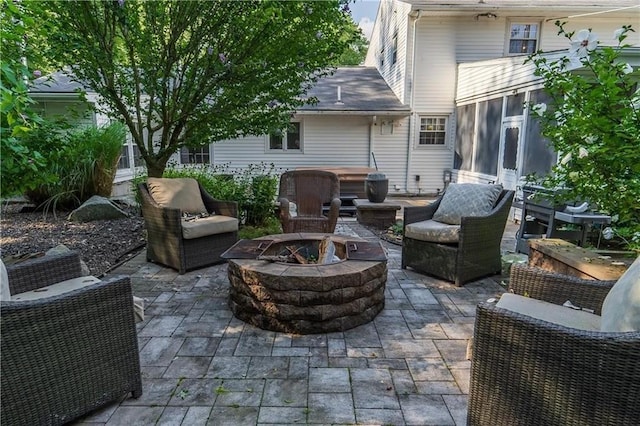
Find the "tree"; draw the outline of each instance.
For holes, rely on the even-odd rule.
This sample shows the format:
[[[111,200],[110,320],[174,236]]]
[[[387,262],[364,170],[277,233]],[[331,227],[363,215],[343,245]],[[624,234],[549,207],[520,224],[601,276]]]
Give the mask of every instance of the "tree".
[[[0,171],[1,177],[0,194],[4,197],[23,194],[25,190],[33,189],[43,183],[52,181],[54,177],[45,172],[47,160],[40,151],[24,143],[24,137],[34,130],[42,122],[42,118],[32,109],[33,102],[28,92],[28,84],[31,79],[39,76],[46,63],[40,51],[34,48],[34,44],[45,43],[47,28],[43,25],[37,25],[33,15],[19,3],[3,0],[0,12],[0,40],[2,48],[2,62],[0,66],[0,93],[1,97],[0,126],[0,152],[1,164]],[[32,11],[39,10],[39,5],[34,3]]]
[[[338,57],[338,65],[345,66],[354,66],[362,64],[366,56],[369,42],[363,34],[361,29],[357,27],[355,23],[352,24],[356,29],[357,33],[355,37],[354,37],[351,29],[342,36],[351,41],[349,47]]]
[[[544,78],[544,88],[553,100],[549,106],[542,104],[533,106],[533,110],[542,118],[542,132],[562,159],[542,183],[549,188],[563,187],[564,198],[587,200],[595,207],[614,216],[617,220],[616,225],[631,247],[640,247],[640,124],[640,91],[638,87],[638,77],[633,72],[633,67],[623,61],[624,50],[631,46],[624,42],[629,32],[634,30],[628,25],[615,31],[614,36],[617,46],[598,47],[597,36],[586,29],[577,33],[564,31],[563,23],[556,22],[560,34],[571,42],[568,54],[557,60],[552,60],[540,52],[533,55],[528,59],[536,66],[535,75]]]
[[[345,34],[357,35],[348,12],[348,0],[314,1],[143,1],[126,0],[109,1],[49,1],[45,9],[55,15],[58,31],[51,35],[51,56],[66,64],[75,78],[98,93],[106,105],[106,112],[126,124],[147,166],[149,176],[161,176],[170,156],[183,146],[202,146],[215,141],[246,135],[263,134],[286,127],[294,110],[313,99],[305,99],[305,91],[320,77],[327,74],[351,41]]]

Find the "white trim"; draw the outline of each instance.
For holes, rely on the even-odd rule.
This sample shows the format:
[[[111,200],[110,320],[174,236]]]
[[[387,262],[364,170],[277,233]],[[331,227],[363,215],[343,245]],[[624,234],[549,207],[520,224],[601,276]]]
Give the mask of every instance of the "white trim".
[[[427,113],[418,113],[416,123],[416,136],[414,142],[414,147],[417,149],[433,149],[433,147],[447,147],[450,134],[449,135],[450,130],[451,114],[447,114]],[[420,144],[421,126],[423,118],[434,118],[438,119],[445,118],[444,129],[444,142],[435,144]]]
[[[288,148],[287,137],[287,131],[283,131],[282,140],[282,148],[278,149],[274,148],[272,150],[270,142],[271,134],[265,134],[265,153],[271,154],[286,153],[290,152],[295,153],[304,153],[304,127],[302,119],[293,119],[290,124],[298,124],[299,128],[299,149],[291,148],[293,149]]]
[[[542,27],[542,21],[538,19],[529,17],[523,18],[511,17],[506,20],[506,23],[504,57],[521,56],[526,56],[535,53],[540,47]],[[513,25],[536,25],[537,27],[535,42],[535,49],[531,52],[510,52],[510,45],[512,40],[511,36],[511,32]],[[534,40],[532,37],[527,39],[517,39],[520,40]]]

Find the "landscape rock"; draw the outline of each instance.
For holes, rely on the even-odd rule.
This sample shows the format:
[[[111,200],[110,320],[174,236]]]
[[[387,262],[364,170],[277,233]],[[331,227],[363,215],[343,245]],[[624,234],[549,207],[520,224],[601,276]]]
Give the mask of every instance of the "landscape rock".
[[[45,255],[53,255],[66,253],[71,251],[69,248],[62,244],[59,245],[54,247],[50,249],[45,252]],[[86,276],[91,275],[91,273],[86,263],[82,260],[81,261],[82,276]]]
[[[68,220],[76,222],[89,222],[99,220],[107,220],[124,218],[128,217],[127,213],[122,210],[108,199],[100,196],[93,196],[79,207],[70,213]]]

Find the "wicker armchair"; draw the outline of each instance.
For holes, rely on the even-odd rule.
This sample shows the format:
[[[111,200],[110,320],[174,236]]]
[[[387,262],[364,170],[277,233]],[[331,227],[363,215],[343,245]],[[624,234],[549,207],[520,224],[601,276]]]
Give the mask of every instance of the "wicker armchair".
[[[410,238],[405,234],[403,240],[401,265],[403,269],[410,267],[422,272],[451,281],[460,286],[469,281],[488,275],[499,273],[502,267],[500,249],[501,241],[514,194],[512,190],[502,190],[490,213],[485,216],[475,217],[462,217],[460,227],[458,243],[438,243]],[[441,202],[442,196],[428,206],[404,207],[404,219],[403,226],[418,222],[432,219]]]
[[[183,238],[182,221],[182,213],[180,209],[164,207],[157,203],[153,198],[146,183],[139,183],[138,188],[142,203],[142,211],[147,232],[147,260],[169,266],[177,270],[181,275],[187,271],[214,264],[224,262],[220,255],[237,242],[238,238],[237,228],[234,232],[225,232],[188,239]],[[217,200],[210,196],[202,186],[198,183],[203,203],[209,213],[236,218],[238,217],[237,202]]]
[[[471,373],[468,418],[468,425],[598,425],[637,425],[640,418],[640,332],[612,332],[586,331],[541,320],[487,303],[481,303],[477,308]],[[524,265],[513,265],[509,289],[514,293],[557,304],[570,300],[574,305],[592,309],[600,315],[603,300],[615,282],[587,280],[557,274]]]
[[[284,233],[308,232],[333,233],[336,226],[341,204],[340,195],[340,184],[338,176],[334,173],[321,170],[295,170],[283,173],[280,178],[279,195],[280,210],[279,217]],[[323,215],[323,207],[324,203],[331,203],[327,216]],[[291,203],[296,205],[296,216],[291,214]]]
[[[131,285],[128,276],[113,276],[92,284],[54,296],[32,300],[3,301],[0,305],[1,347],[1,425],[57,425],[69,422],[99,407],[120,399],[130,391],[135,399],[142,395],[141,377]],[[12,296],[81,276],[80,256],[72,252],[60,255],[45,256],[7,267],[9,285]]]

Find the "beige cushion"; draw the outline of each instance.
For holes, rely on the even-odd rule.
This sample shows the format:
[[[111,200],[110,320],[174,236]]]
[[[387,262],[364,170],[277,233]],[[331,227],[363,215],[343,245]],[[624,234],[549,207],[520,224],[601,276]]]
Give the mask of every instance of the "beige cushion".
[[[405,237],[417,240],[444,243],[455,243],[459,242],[460,225],[452,225],[432,220],[426,220],[406,225],[404,233]]]
[[[147,183],[151,196],[160,206],[165,207],[179,209],[183,212],[193,214],[208,213],[202,199],[198,183],[195,179],[189,178],[155,178],[149,177]]]
[[[93,276],[83,276],[56,283],[51,285],[27,292],[12,295],[11,301],[22,301],[35,300],[60,295],[70,291],[79,289],[100,282],[100,280]]]
[[[496,306],[534,318],[556,324],[571,328],[590,331],[596,331],[600,330],[601,317],[594,314],[535,299],[509,293],[505,293],[501,297]]]
[[[619,279],[609,292],[604,300],[602,308],[602,320],[601,331],[615,332],[640,331],[640,257],[638,257]]]
[[[483,216],[490,213],[502,190],[502,185],[461,183],[463,184],[450,184],[447,189],[432,219],[441,222],[449,224],[460,225],[462,217],[477,216]]]
[[[213,216],[187,221],[184,220],[181,222],[182,226],[182,234],[184,239],[193,239],[205,236],[237,231],[239,223],[237,218],[220,215]]]
[[[0,301],[7,301],[11,300],[11,296],[8,281],[8,274],[5,265],[0,258]]]

